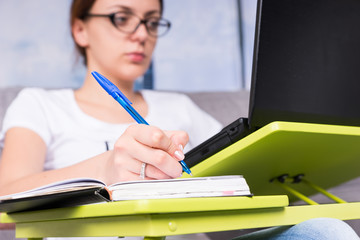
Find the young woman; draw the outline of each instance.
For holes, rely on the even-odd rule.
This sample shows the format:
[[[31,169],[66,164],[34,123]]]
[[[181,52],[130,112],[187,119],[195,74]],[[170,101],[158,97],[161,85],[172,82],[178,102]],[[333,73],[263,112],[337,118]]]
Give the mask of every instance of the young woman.
[[[166,33],[170,27],[169,21],[162,19],[162,0],[109,0],[93,1],[73,1],[71,12],[71,30],[78,50],[83,55],[87,71],[83,84],[78,90],[64,89],[60,90],[24,89],[10,107],[4,120],[2,139],[4,146],[0,169],[0,195],[8,194],[25,190],[59,180],[76,177],[94,177],[110,184],[115,182],[140,179],[139,175],[143,164],[146,163],[145,172],[145,179],[154,179],[175,178],[181,176],[182,168],[178,161],[184,158],[183,147],[193,147],[220,130],[220,124],[200,109],[185,96],[180,94],[145,91],[137,92],[133,90],[135,80],[144,74],[149,66],[158,36]],[[152,126],[137,125],[130,115],[110,96],[101,87],[91,75],[91,71],[97,71],[110,79],[133,103],[134,107]],[[188,133],[191,137],[189,143]]]
[[[141,168],[145,166],[145,179],[159,179],[179,177],[183,171],[179,161],[184,158],[183,147],[191,148],[219,131],[221,127],[219,123],[200,109],[185,96],[180,94],[149,91],[134,92],[133,88],[135,80],[144,74],[149,65],[158,37],[166,33],[170,26],[169,22],[162,18],[163,2],[158,0],[74,0],[71,9],[71,26],[73,39],[87,67],[87,72],[82,86],[78,90],[64,89],[60,90],[24,89],[13,102],[6,114],[0,138],[3,148],[0,169],[0,195],[15,193],[59,180],[77,177],[91,177],[99,179],[108,184],[120,181],[137,180],[141,178]],[[274,230],[266,233],[266,238],[275,234],[286,236],[290,233],[301,233],[301,239],[310,239],[308,233],[316,233],[316,236],[325,236],[326,226],[337,230],[331,235],[342,234],[354,234],[345,223],[336,220],[326,221],[320,220],[310,224],[300,225],[290,228]],[[133,103],[134,107],[152,126],[136,124],[129,114],[103,90],[91,75],[91,71],[96,71],[109,78]]]

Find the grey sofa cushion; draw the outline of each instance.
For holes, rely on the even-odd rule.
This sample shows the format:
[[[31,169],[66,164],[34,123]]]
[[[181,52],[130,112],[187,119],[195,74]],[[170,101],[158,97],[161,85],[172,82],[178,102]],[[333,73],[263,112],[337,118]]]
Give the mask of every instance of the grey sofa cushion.
[[[249,99],[249,91],[235,91],[233,92],[203,92],[187,93],[188,96],[201,108],[210,114],[219,121],[225,126],[240,117],[248,117]]]
[[[3,118],[7,108],[12,101],[16,96],[21,89],[21,87],[14,87],[12,88],[0,88],[0,126],[2,126],[2,124]]]

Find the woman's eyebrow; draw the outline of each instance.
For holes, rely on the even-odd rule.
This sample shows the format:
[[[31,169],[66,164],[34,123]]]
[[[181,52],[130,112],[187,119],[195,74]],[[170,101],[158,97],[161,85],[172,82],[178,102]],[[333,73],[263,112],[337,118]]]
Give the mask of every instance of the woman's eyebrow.
[[[132,9],[128,7],[120,5],[114,5],[110,7],[109,6],[109,11],[110,9],[113,10],[119,11],[119,10],[128,12],[132,12]]]
[[[149,11],[145,13],[144,17],[148,17],[154,15],[159,15],[160,17],[160,11],[158,10],[151,10],[153,11]]]
[[[110,9],[114,10],[127,12],[131,13],[135,13],[135,11],[131,8],[126,6],[120,5],[115,5],[110,7],[112,8]],[[156,14],[160,15],[160,11],[158,10],[151,10],[149,11],[144,14],[144,17],[148,17]]]

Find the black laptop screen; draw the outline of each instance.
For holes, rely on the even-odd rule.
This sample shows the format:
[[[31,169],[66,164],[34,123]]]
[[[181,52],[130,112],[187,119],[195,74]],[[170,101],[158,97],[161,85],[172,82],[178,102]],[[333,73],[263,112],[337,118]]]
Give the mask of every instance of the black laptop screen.
[[[260,0],[258,4],[257,23],[254,50],[254,55],[251,97],[249,112],[250,123],[252,127],[260,127],[276,120],[347,125],[360,125],[360,0]]]

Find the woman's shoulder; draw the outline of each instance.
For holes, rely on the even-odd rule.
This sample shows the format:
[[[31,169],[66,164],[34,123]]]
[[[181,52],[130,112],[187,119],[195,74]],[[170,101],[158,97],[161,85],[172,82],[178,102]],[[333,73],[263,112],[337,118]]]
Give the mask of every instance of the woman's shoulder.
[[[68,95],[72,93],[74,91],[71,89],[66,88],[62,89],[49,89],[33,87],[28,87],[21,89],[18,95],[19,96],[24,96],[29,97],[27,96],[38,97],[48,98],[57,97],[63,97],[64,95]]]
[[[66,102],[71,100],[73,96],[73,90],[71,89],[66,88],[62,89],[48,89],[32,87],[27,87],[29,88],[25,88],[20,91],[17,97],[17,101],[34,101],[42,103],[61,102]]]

